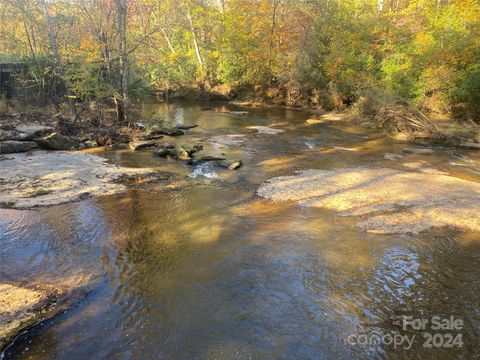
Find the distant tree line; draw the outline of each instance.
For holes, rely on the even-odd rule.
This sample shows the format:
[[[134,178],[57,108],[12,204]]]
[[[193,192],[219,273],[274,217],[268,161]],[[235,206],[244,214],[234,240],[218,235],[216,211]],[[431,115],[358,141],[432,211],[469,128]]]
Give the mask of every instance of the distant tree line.
[[[432,113],[455,114],[477,120],[480,110],[480,1],[474,0],[135,0],[0,0],[0,55],[29,62],[29,75],[22,80],[39,99],[114,100],[120,120],[127,121],[125,108],[130,98],[135,98],[152,89],[166,90],[192,86],[206,90],[227,89],[261,89],[266,96],[270,96],[280,89],[298,89],[310,103],[330,109],[354,104],[367,97],[387,96]]]

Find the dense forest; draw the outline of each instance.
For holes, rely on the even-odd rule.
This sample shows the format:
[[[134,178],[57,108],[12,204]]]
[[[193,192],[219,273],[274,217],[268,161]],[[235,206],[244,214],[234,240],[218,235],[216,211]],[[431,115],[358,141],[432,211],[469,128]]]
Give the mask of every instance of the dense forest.
[[[453,117],[478,121],[480,101],[480,1],[474,0],[215,0],[0,0],[0,61],[22,61],[28,65],[17,81],[27,95],[27,102],[32,103],[32,94],[38,102],[87,101],[108,101],[114,99],[119,106],[152,92],[175,95],[189,89],[231,98],[236,96],[285,105],[308,105],[330,110],[354,105],[363,112],[374,111],[370,108],[386,103],[401,103],[434,116]]]

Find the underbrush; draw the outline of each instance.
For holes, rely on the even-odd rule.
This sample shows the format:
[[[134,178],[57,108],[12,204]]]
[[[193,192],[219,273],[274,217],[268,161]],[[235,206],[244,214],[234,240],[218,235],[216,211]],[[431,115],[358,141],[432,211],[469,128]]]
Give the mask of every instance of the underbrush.
[[[404,100],[388,92],[378,89],[370,89],[362,94],[349,110],[349,119],[360,125],[380,130],[392,136],[401,136],[407,139],[429,139],[431,142],[452,145],[457,145],[465,141],[478,143],[480,140],[479,134],[480,129],[479,125],[470,120],[456,120],[451,117],[440,119],[433,119],[417,108],[411,105]]]
[[[402,99],[388,93],[379,89],[374,90],[370,89],[361,96],[352,107],[350,113],[352,120],[374,128],[383,130],[390,134],[401,133],[411,134],[412,133],[425,132],[433,134],[437,133],[439,130],[436,124],[420,111],[414,108]]]

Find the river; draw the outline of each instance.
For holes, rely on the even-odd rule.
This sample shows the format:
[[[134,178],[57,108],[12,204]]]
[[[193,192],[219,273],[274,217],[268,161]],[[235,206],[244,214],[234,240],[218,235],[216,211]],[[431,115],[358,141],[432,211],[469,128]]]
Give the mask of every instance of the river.
[[[410,145],[384,138],[379,134],[338,121],[308,126],[304,121],[313,116],[307,112],[272,108],[246,109],[220,103],[196,103],[160,104],[143,104],[143,118],[167,119],[171,124],[199,124],[178,141],[205,143],[209,150],[243,162],[241,169],[230,170],[207,165],[193,167],[183,162],[153,156],[151,150],[134,152],[129,150],[106,151],[99,154],[121,165],[137,167],[154,166],[192,179],[192,185],[169,191],[149,191],[133,188],[119,195],[97,197],[37,210],[0,210],[1,280],[23,283],[45,281],[52,283],[85,277],[94,279],[94,285],[85,298],[76,302],[66,311],[40,324],[18,338],[4,353],[5,358],[24,359],[393,359],[401,358],[424,359],[474,358],[480,354],[480,234],[443,229],[432,230],[416,235],[382,235],[367,233],[357,227],[355,219],[317,208],[300,208],[291,202],[276,203],[256,197],[255,190],[267,179],[305,169],[330,169],[357,166],[399,168],[399,162],[385,158],[385,154],[397,154]],[[462,346],[427,348],[421,331],[406,331],[416,337],[411,346],[388,344],[388,335],[403,334],[396,320],[405,316],[431,321],[432,317],[461,319],[463,329],[449,332],[462,334]],[[434,168],[468,180],[480,181],[480,156],[473,152],[436,147],[433,155],[405,155],[408,161],[427,161]],[[263,134],[247,126],[272,126],[285,131],[277,134]],[[377,334],[382,341],[362,343],[361,335]]]

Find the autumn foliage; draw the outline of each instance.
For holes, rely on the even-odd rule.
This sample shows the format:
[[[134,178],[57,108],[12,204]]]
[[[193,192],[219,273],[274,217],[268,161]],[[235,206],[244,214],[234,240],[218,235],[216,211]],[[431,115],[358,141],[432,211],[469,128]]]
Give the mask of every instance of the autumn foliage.
[[[208,90],[225,87],[229,89],[258,89],[267,98],[295,96],[306,103],[327,108],[339,108],[351,105],[373,92],[385,93],[425,112],[456,115],[477,120],[480,106],[480,2],[475,0],[315,0],[137,0],[128,2],[127,31],[130,91],[134,95],[148,89],[174,89],[193,86]],[[77,97],[83,99],[107,98],[118,91],[118,32],[115,0],[54,0],[46,2],[52,17],[61,58],[67,70],[59,75]],[[29,61],[32,86],[47,86],[48,60],[52,55],[48,32],[39,0],[0,0],[0,56]]]

